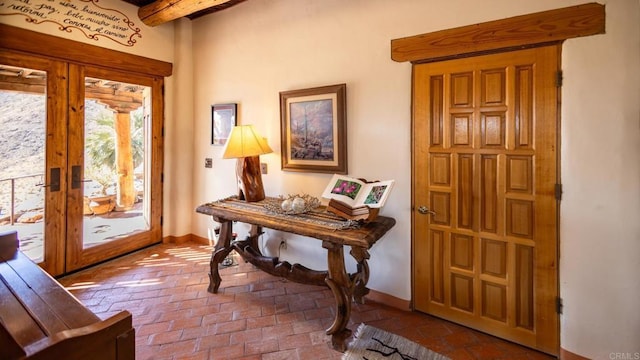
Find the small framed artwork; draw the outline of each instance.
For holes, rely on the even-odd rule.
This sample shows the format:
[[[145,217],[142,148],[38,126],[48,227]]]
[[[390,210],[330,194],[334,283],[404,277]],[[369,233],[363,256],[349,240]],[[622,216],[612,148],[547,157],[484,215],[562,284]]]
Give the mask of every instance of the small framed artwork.
[[[214,145],[225,145],[231,131],[236,124],[236,120],[237,104],[218,104],[211,107],[212,121],[211,144]]]
[[[282,169],[288,171],[347,174],[346,84],[333,85],[299,90],[280,92]]]

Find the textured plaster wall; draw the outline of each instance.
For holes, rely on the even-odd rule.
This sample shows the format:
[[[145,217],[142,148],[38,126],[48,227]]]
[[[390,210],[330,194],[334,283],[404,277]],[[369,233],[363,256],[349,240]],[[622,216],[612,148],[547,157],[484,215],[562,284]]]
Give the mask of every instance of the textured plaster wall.
[[[193,205],[235,194],[234,160],[221,160],[222,148],[210,145],[210,104],[238,102],[240,123],[251,123],[265,136],[276,153],[262,156],[270,171],[264,178],[267,193],[273,195],[303,192],[319,196],[331,175],[280,171],[280,135],[279,92],[345,82],[347,86],[349,174],[370,179],[396,179],[396,186],[382,214],[397,218],[397,226],[372,249],[370,288],[407,300],[411,299],[410,242],[410,147],[411,65],[390,60],[391,39],[578,4],[580,1],[429,1],[335,0],[313,1],[251,0],[219,13],[193,21],[194,90],[194,150]],[[640,323],[636,302],[640,295],[640,167],[639,60],[640,48],[640,7],[637,0],[607,0],[607,34],[564,42],[563,65],[566,79],[562,90],[562,149],[561,169],[565,194],[561,206],[560,281],[564,307],[561,323],[561,347],[583,356],[600,359],[639,351]],[[319,242],[269,231],[260,239],[267,252],[276,253],[280,239],[291,239],[280,257],[322,268],[325,256]],[[208,217],[195,215],[191,226],[194,234],[205,237],[214,224]],[[203,168],[204,157],[214,158],[213,170]]]

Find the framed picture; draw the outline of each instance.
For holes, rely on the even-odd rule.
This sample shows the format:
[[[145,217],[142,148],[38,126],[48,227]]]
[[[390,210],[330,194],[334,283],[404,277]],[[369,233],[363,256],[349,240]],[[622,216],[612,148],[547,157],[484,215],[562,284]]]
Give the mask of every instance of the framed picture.
[[[290,171],[347,174],[347,142],[346,105],[346,83],[308,89],[280,92],[281,129],[282,169]]]
[[[236,124],[236,118],[237,104],[219,104],[211,106],[212,121],[211,144],[214,145],[225,145],[231,131]]]

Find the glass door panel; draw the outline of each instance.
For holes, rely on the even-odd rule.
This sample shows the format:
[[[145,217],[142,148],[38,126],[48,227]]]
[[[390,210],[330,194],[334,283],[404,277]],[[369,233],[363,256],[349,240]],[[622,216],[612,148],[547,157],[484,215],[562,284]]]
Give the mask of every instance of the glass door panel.
[[[148,78],[71,64],[70,69],[70,93],[81,95],[70,100],[70,108],[80,110],[70,112],[69,165],[71,172],[71,186],[68,196],[68,221],[69,237],[67,251],[67,272],[131,251],[160,240],[153,237],[152,228],[159,229],[159,224],[151,218],[151,165],[152,105],[153,83]]]
[[[0,198],[0,232],[16,230],[20,241],[20,249],[35,262],[42,262],[44,258],[44,233],[45,196],[44,177],[46,169],[45,157],[46,123],[46,81],[47,71],[4,65],[0,65],[0,78],[3,82],[0,86],[0,128],[2,132],[0,139]]]
[[[145,193],[145,135],[149,117],[145,115],[144,98],[151,95],[148,87],[87,77],[85,81],[85,139],[84,169],[85,173],[83,223],[83,247],[87,248],[149,229],[149,214],[144,203],[150,201]]]
[[[63,261],[65,232],[65,222],[63,216],[65,206],[66,168],[66,130],[67,72],[66,63],[4,51],[0,51],[0,128],[2,132],[0,139],[0,232],[17,231],[21,250],[52,275],[59,275],[65,270]]]

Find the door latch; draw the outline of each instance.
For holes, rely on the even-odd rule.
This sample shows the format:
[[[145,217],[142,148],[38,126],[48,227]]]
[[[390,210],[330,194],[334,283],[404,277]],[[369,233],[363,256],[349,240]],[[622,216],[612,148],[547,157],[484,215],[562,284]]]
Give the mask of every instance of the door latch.
[[[81,175],[81,166],[79,165],[75,165],[73,166],[72,167],[72,174],[71,189],[76,189],[80,188],[82,182],[90,182],[93,180],[82,180]]]
[[[55,192],[60,191],[60,168],[50,168],[49,184],[36,184],[36,186],[39,186],[44,188],[49,187],[51,192]]]
[[[425,206],[421,206],[418,208],[418,212],[421,214],[425,215],[427,214],[436,215],[436,212],[429,209],[429,208]]]

